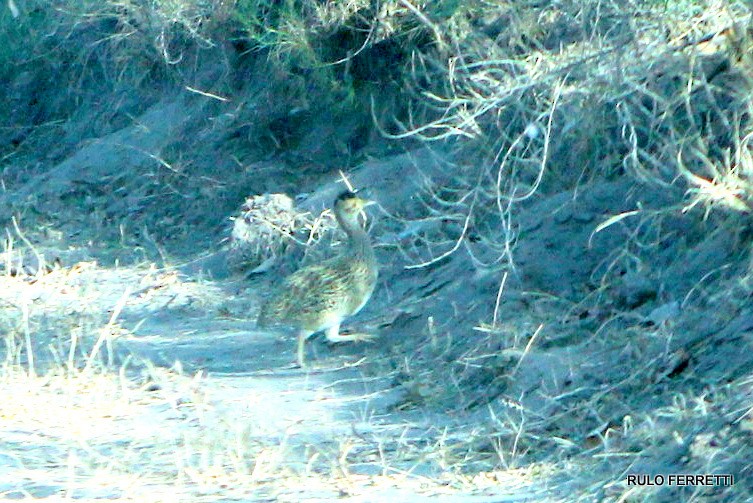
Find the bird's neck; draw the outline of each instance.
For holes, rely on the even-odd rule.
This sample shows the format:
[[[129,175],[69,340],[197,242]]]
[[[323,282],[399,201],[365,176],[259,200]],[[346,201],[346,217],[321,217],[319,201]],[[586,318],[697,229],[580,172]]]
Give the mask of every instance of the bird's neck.
[[[348,244],[353,254],[365,258],[373,258],[374,254],[369,239],[368,235],[358,222],[356,218],[351,219],[341,217],[340,215],[336,215],[337,220],[341,228],[344,230],[348,237]]]

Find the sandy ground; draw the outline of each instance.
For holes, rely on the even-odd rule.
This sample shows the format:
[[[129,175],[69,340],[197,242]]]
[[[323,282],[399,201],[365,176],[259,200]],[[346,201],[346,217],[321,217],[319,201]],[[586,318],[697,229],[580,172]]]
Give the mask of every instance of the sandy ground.
[[[101,369],[98,356],[93,369],[34,379],[28,376],[4,380],[2,493],[8,498],[51,498],[63,496],[79,499],[118,498],[137,501],[202,500],[231,500],[324,501],[335,498],[357,501],[375,501],[390,498],[417,501],[441,500],[486,501],[523,501],[544,495],[521,476],[507,475],[516,487],[472,489],[458,477],[444,477],[434,461],[425,459],[422,444],[444,427],[447,441],[461,441],[464,427],[436,414],[403,413],[392,409],[404,394],[394,386],[392,375],[367,376],[358,368],[367,347],[350,348],[347,354],[334,354],[320,343],[310,370],[292,369],[295,342],[289,337],[253,330],[253,321],[220,314],[248,302],[229,293],[237,284],[184,280],[174,272],[145,267],[107,268],[81,263],[72,270],[57,270],[36,280],[5,277],[5,305],[29,298],[30,324],[44,324],[47,332],[35,330],[36,370],[56,365],[47,357],[40,333],[53,334],[69,323],[105,327],[102,360],[112,360],[105,368],[120,370],[120,376]],[[81,340],[82,346],[74,349],[84,362],[93,342]],[[13,318],[18,306],[6,306],[5,319]]]

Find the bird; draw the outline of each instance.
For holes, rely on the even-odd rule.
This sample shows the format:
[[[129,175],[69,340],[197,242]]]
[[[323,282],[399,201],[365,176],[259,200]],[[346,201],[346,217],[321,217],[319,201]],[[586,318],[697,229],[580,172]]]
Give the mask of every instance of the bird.
[[[365,207],[376,203],[360,197],[349,190],[338,195],[333,204],[334,215],[339,226],[347,236],[346,249],[339,255],[300,269],[284,279],[276,290],[262,304],[257,321],[257,327],[262,329],[277,326],[285,327],[297,330],[297,365],[304,369],[305,341],[317,332],[323,332],[329,342],[337,342],[370,340],[373,336],[369,334],[339,334],[341,323],[347,318],[359,312],[372,296],[378,277],[378,264],[368,235],[360,223],[359,218]]]

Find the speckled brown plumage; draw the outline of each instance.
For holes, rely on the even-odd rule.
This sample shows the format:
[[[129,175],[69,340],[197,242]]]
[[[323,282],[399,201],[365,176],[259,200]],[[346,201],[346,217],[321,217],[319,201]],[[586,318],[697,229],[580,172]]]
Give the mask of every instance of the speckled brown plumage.
[[[339,326],[344,319],[358,312],[370,298],[376,284],[378,269],[368,236],[358,221],[358,215],[370,202],[360,198],[350,191],[340,195],[335,201],[334,210],[337,221],[348,236],[347,248],[342,255],[301,269],[286,278],[275,292],[262,305],[257,324],[261,328],[273,326],[282,326],[295,329],[298,333],[298,364],[303,366],[303,352],[305,340],[316,332],[324,331],[329,341],[335,342],[366,339],[364,335],[339,335]]]

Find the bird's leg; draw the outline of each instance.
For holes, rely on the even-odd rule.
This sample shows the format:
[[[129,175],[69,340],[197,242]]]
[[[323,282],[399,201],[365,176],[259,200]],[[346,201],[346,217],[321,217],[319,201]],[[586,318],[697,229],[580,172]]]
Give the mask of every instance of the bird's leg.
[[[298,332],[297,349],[297,362],[300,368],[304,368],[305,364],[304,362],[305,350],[305,342],[310,334],[309,332],[302,330]]]
[[[339,334],[340,325],[338,324],[327,329],[325,332],[326,337],[328,341],[333,343],[355,341],[369,341],[375,338],[374,334],[363,333],[343,334]]]

